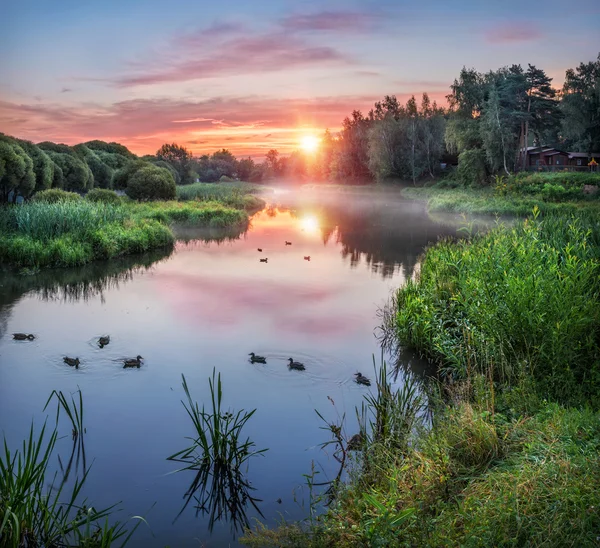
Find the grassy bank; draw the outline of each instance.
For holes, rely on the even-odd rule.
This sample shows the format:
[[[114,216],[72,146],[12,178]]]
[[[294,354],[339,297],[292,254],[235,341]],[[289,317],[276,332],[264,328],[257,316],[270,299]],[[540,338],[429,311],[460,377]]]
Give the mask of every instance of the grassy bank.
[[[42,203],[31,203],[0,208],[0,261],[5,265],[13,267],[56,267],[79,266],[95,260],[142,252],[173,245],[175,238],[169,226],[170,223],[185,223],[209,227],[243,227],[249,220],[245,211],[229,207],[219,202],[156,202],[142,203],[128,202],[118,205],[81,200],[72,202]]]
[[[191,200],[209,202],[217,201],[227,206],[248,211],[256,211],[265,207],[265,202],[255,194],[271,191],[271,189],[267,187],[255,184],[242,182],[224,182],[222,183],[197,183],[189,185],[181,185],[177,187],[177,199],[181,201],[186,201]]]
[[[524,217],[528,216],[536,206],[542,214],[560,215],[588,211],[594,214],[600,214],[600,201],[582,200],[563,202],[550,202],[538,197],[522,195],[502,195],[497,193],[492,189],[448,189],[432,187],[428,188],[406,188],[401,191],[404,198],[426,201],[430,211],[445,211],[458,213],[473,214],[508,215]]]
[[[401,395],[391,406],[372,405],[378,420],[364,422],[367,443],[350,468],[350,480],[338,490],[336,500],[323,515],[307,524],[283,524],[273,531],[259,527],[245,535],[246,544],[260,546],[597,546],[600,520],[600,221],[596,215],[539,217],[466,240],[441,242],[427,250],[418,276],[397,292],[389,326],[400,344],[416,349],[436,364],[441,378],[425,385],[433,413],[431,422],[422,421],[412,410],[410,398]],[[389,389],[379,382],[376,392],[378,402]],[[392,425],[404,426],[404,438],[393,431]]]

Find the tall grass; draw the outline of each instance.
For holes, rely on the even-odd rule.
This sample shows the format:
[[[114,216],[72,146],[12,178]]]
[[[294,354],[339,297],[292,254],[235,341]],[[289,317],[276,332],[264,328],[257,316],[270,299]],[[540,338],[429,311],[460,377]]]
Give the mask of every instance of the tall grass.
[[[268,189],[251,183],[237,182],[231,183],[197,183],[190,185],[181,185],[177,187],[177,199],[181,201],[188,201],[192,200],[208,202],[217,201],[233,208],[249,210],[256,210],[260,209],[266,205],[264,201],[255,195]]]
[[[182,403],[193,425],[194,436],[188,438],[192,444],[167,458],[186,465],[176,472],[195,471],[196,475],[185,495],[185,502],[179,516],[194,498],[196,502],[197,511],[202,511],[209,514],[209,525],[211,529],[216,521],[221,519],[230,520],[234,529],[248,525],[245,507],[249,503],[260,513],[257,503],[259,499],[252,497],[250,493],[253,489],[247,480],[242,467],[246,465],[251,457],[264,454],[268,449],[257,450],[254,443],[248,438],[242,439],[242,430],[257,409],[247,412],[243,410],[236,412],[223,409],[223,389],[220,375],[213,368],[213,375],[209,378],[210,400],[210,411],[203,405],[202,410],[192,397],[185,376],[182,374],[182,383],[186,398]]]
[[[418,280],[410,281],[398,291],[397,331],[401,342],[418,350],[439,365],[443,374],[464,379],[475,372],[484,374],[492,381],[516,384],[525,377],[535,379],[541,394],[565,402],[599,401],[600,385],[600,343],[598,337],[600,317],[600,224],[597,217],[579,217],[535,219],[509,227],[501,227],[471,241],[442,242],[427,251]]]
[[[110,525],[108,520],[117,505],[99,509],[94,508],[81,494],[90,470],[84,468],[81,477],[74,480],[71,489],[67,489],[65,476],[60,482],[58,472],[51,476],[51,460],[55,453],[58,436],[58,421],[62,411],[68,418],[72,430],[83,444],[83,400],[80,393],[77,399],[71,398],[70,402],[62,392],[53,392],[46,405],[55,397],[58,401],[56,426],[49,431],[46,420],[36,436],[32,423],[27,439],[23,441],[21,449],[11,450],[5,437],[3,452],[0,456],[0,540],[3,547],[15,548],[25,546],[110,546],[118,540],[123,547],[128,541],[140,522],[128,533],[125,524],[117,523]]]

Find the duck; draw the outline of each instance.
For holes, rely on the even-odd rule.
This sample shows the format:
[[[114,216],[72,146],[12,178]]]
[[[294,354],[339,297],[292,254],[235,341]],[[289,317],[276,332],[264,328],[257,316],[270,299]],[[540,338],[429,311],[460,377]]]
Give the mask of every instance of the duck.
[[[70,366],[75,368],[78,369],[80,364],[80,361],[78,357],[76,358],[66,357],[66,355],[63,359],[64,363],[65,363]]]
[[[101,336],[98,340],[98,345],[102,348],[110,343],[110,336]]]
[[[266,364],[266,358],[263,356],[256,355],[254,352],[250,352],[252,353],[249,353],[251,363],[259,363]]]
[[[14,333],[13,335],[13,339],[16,340],[27,340],[31,341],[35,339],[35,337],[33,334],[19,333]]]
[[[301,371],[305,370],[305,367],[303,363],[297,362],[295,361],[291,358],[287,359],[289,360],[288,368],[292,370],[296,370]]]
[[[125,359],[124,362],[124,368],[128,368],[135,367],[140,368],[141,364],[141,362],[144,358],[139,355],[135,358],[131,359]]]
[[[353,435],[350,439],[347,444],[347,451],[357,451],[361,449],[364,445],[366,440],[363,433],[359,433]]]
[[[311,257],[309,256],[304,256],[304,260],[309,261],[311,260]]]
[[[355,381],[358,384],[369,386],[371,385],[371,381],[366,377],[359,372],[358,372],[354,374],[356,378]]]
[[[258,253],[259,252],[263,252],[263,249],[261,248],[257,248]]]
[[[259,259],[261,263],[262,262],[266,263],[268,262],[268,258],[263,258],[265,259]]]
[[[288,245],[292,245],[292,242],[286,241],[285,240],[285,245],[288,246]]]

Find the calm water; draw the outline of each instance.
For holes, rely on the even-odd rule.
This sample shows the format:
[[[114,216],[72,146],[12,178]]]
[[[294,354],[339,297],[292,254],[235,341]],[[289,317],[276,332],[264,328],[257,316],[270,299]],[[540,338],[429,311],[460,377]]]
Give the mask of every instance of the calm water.
[[[194,397],[201,402],[208,398],[208,379],[214,366],[222,374],[225,404],[235,409],[258,409],[244,431],[261,448],[270,448],[264,456],[251,459],[247,476],[265,523],[272,524],[283,514],[289,521],[307,517],[307,490],[301,486],[314,461],[319,481],[336,476],[336,462],[316,446],[329,439],[314,409],[332,421],[345,412],[349,418],[348,435],[355,433],[354,409],[368,389],[351,382],[356,370],[373,376],[372,355],[380,355],[374,332],[379,323],[377,311],[404,280],[414,274],[420,252],[440,236],[456,234],[456,221],[449,218],[433,223],[420,205],[400,201],[392,194],[325,195],[318,198],[305,193],[279,192],[271,197],[272,205],[254,216],[249,231],[238,236],[182,229],[175,251],[96,264],[74,270],[58,270],[31,277],[0,276],[0,427],[13,447],[25,437],[32,419],[41,424],[44,404],[52,389],[84,392],[86,426],[85,447],[88,463],[93,462],[85,492],[97,507],[121,501],[120,520],[139,513],[147,518],[150,528],[142,524],[133,540],[132,546],[235,546],[237,535],[231,521],[220,520],[209,532],[209,517],[189,506],[174,523],[194,474],[190,472],[168,474],[178,467],[164,458],[186,446],[185,437],[193,434],[182,403],[181,374],[185,375]],[[139,370],[123,370],[119,358],[144,355],[145,363]],[[12,341],[12,332],[33,332],[38,337],[32,342]],[[287,357],[306,363],[305,372],[288,371]],[[63,364],[62,356],[78,356],[82,363],[78,371]],[[68,435],[59,444],[63,462],[68,459],[71,443]],[[267,356],[267,365],[249,364],[248,352]],[[101,350],[95,343],[99,335],[110,334],[112,342]],[[259,514],[249,505],[246,514],[251,520]],[[417,370],[419,362],[405,359]]]

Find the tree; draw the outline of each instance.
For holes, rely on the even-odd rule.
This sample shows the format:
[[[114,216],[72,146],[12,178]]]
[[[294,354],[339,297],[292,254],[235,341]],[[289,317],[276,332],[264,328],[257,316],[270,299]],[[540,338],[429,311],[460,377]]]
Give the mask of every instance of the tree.
[[[129,181],[127,186],[126,193],[130,198],[140,201],[161,200],[171,200],[176,198],[176,187],[174,178],[168,169],[157,167],[151,164],[147,165],[136,171]]]
[[[252,174],[256,169],[256,165],[252,158],[250,157],[239,160],[237,168],[237,173],[239,178],[243,181],[247,181],[251,180]]]
[[[575,69],[567,69],[562,92],[561,110],[564,115],[562,122],[562,133],[569,147],[578,151],[590,153],[600,151],[600,52],[595,62],[582,63]]]
[[[42,142],[37,145],[45,152],[61,170],[62,178],[60,182],[60,187],[70,191],[82,192],[93,188],[94,184],[94,177],[92,172],[88,165],[81,158],[72,147],[67,145],[48,142]],[[55,180],[53,183],[53,188],[55,182],[59,182]]]
[[[162,145],[156,154],[157,159],[170,163],[179,174],[181,184],[189,184],[193,182],[195,178],[191,166],[193,157],[191,152],[187,149],[174,143]]]
[[[113,179],[113,187],[118,190],[125,190],[127,187],[131,178],[138,170],[151,164],[148,162],[141,160],[135,160],[131,161],[122,168],[115,172]]]
[[[33,164],[33,168],[35,175],[35,186],[32,193],[41,191],[51,187],[55,176],[55,165],[51,158],[41,149],[31,142],[22,140],[17,141],[21,147],[32,160]]]
[[[33,170],[33,161],[17,143],[15,140],[3,139],[0,142],[0,201],[4,202],[8,202],[11,192],[14,203],[20,193],[23,197],[29,197],[35,186],[35,174]]]
[[[94,186],[100,188],[108,189],[112,188],[112,181],[114,173],[114,169],[104,163],[94,151],[83,144],[74,145],[73,149],[80,159],[84,161],[90,169],[94,177]]]
[[[267,152],[266,157],[266,164],[268,169],[272,175],[278,175],[280,172],[279,152],[274,149],[272,149]]]

